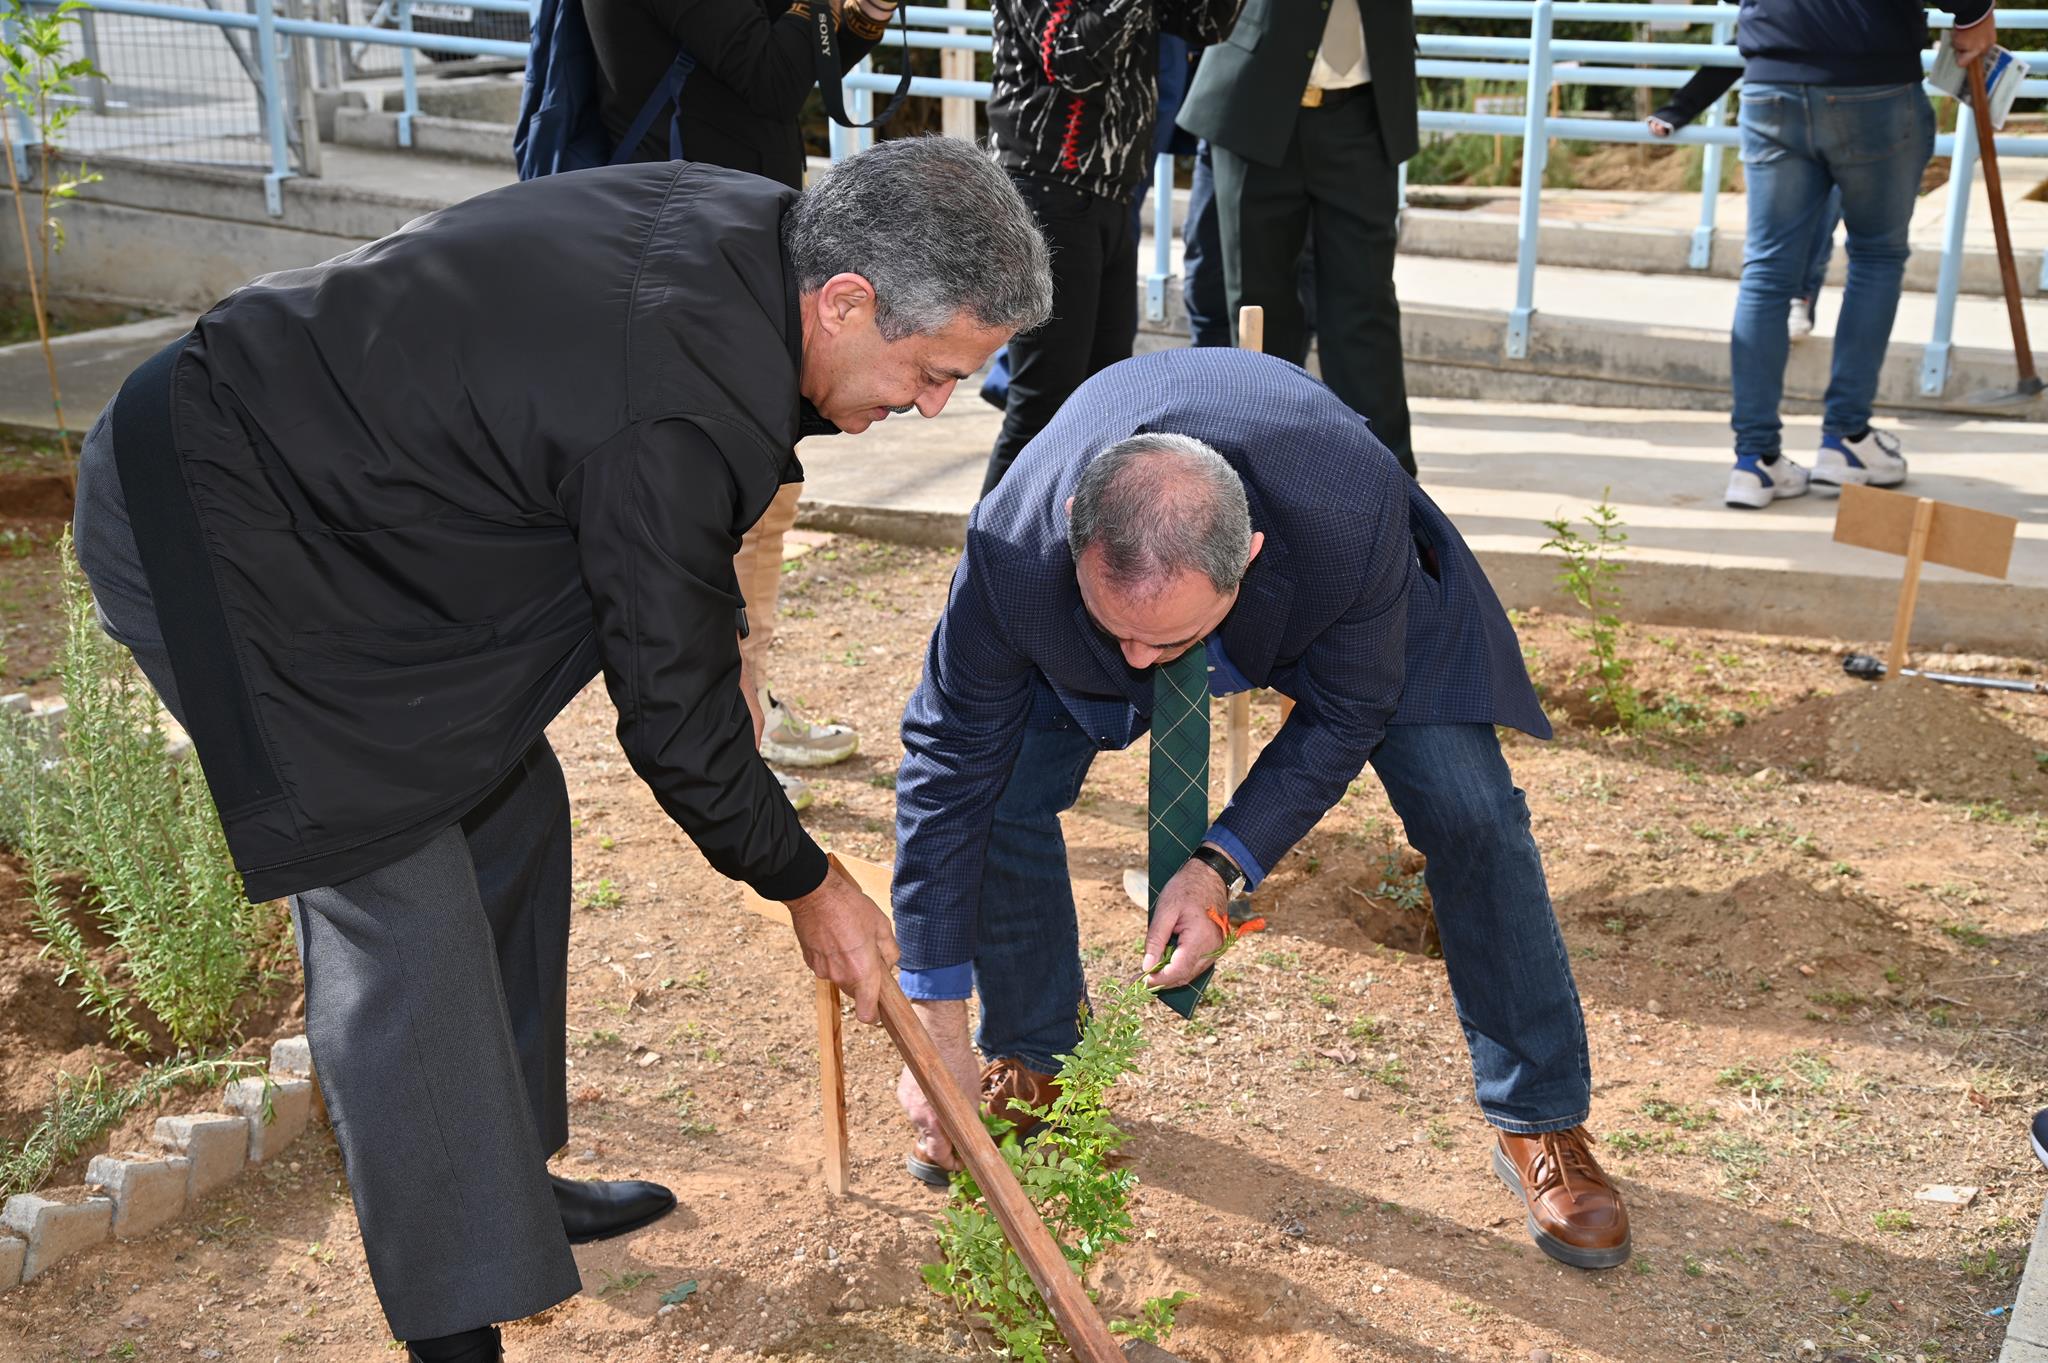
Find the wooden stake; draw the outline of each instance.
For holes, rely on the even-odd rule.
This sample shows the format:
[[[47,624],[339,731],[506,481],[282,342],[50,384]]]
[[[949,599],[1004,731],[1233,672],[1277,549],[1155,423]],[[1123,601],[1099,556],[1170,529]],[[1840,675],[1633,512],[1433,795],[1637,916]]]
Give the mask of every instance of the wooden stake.
[[[1917,599],[1920,576],[1936,507],[1934,499],[1922,497],[1917,499],[1901,589],[1888,653],[1886,678],[1896,678],[1909,663],[1909,636]]]
[[[848,1191],[849,1171],[848,1130],[844,1078],[842,1026],[839,990],[830,980],[815,980],[823,1135],[823,1173],[828,1192],[842,1196]]]
[[[2003,288],[2021,387],[2026,392],[2040,389],[2026,325],[2002,189],[1984,69],[1985,58],[1968,64],[1972,112],[1980,149],[1980,155],[2001,272]]]

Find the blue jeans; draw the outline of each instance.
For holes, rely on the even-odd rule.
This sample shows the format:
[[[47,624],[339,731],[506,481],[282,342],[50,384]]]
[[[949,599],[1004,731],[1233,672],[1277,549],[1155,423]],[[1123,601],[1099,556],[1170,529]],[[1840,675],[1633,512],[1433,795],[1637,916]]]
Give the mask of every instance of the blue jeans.
[[[1911,211],[1933,145],[1934,115],[1919,85],[1821,86],[1744,83],[1739,120],[1748,199],[1748,236],[1732,339],[1733,426],[1737,456],[1775,457],[1781,451],[1780,401],[1789,342],[1785,322],[1790,300],[1804,289],[1819,226],[1832,190],[1839,191],[1841,216],[1847,225],[1848,273],[1832,354],[1832,374],[1825,398],[1824,431],[1853,436],[1866,430],[1901,290]]]
[[[1817,300],[1825,282],[1825,277],[1832,253],[1834,237],[1841,221],[1840,194],[1838,189],[1831,189],[1819,220],[1799,291],[1795,296],[1804,299],[1811,305]]]
[[[1371,759],[1411,844],[1424,853],[1449,982],[1471,1056],[1479,1105],[1490,1123],[1507,1130],[1528,1133],[1569,1128],[1585,1121],[1590,1103],[1590,1066],[1582,1012],[1521,791],[1515,787],[1492,727],[1484,725],[1392,726]],[[975,984],[982,1004],[977,1044],[988,1059],[1012,1057],[1046,1073],[1077,1043],[1085,986],[1060,814],[1074,804],[1097,747],[1085,734],[1067,728],[1028,732],[1008,786],[998,802],[983,882]]]

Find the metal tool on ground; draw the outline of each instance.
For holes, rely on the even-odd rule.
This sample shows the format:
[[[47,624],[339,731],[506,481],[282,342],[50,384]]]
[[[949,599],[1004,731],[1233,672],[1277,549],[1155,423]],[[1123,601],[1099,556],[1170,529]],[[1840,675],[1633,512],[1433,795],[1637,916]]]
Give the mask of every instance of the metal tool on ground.
[[[1906,667],[1909,657],[1909,639],[1923,563],[1935,563],[1998,579],[2007,577],[2018,522],[2015,518],[1959,505],[1852,484],[1843,486],[1833,537],[1834,541],[1904,556],[1906,563],[1886,661],[1893,676]]]
[[[1983,677],[1961,674],[1902,668],[1897,675],[1950,685],[2036,694],[2048,694],[2048,683],[2009,678]],[[1856,678],[1869,681],[1881,681],[1889,672],[1883,661],[1874,655],[1853,652],[1843,659],[1844,671]]]
[[[1968,64],[1971,106],[1980,153],[2018,371],[2016,387],[1984,390],[1970,394],[1963,400],[1974,405],[2001,406],[2031,403],[2043,392],[2044,383],[2037,373],[2029,341],[2001,183],[1990,104],[1982,60]]]
[[[1226,704],[1226,776],[1222,797],[1227,804],[1246,776],[1251,761],[1249,725],[1250,713],[1250,692],[1239,692],[1228,697]],[[1238,344],[1240,348],[1263,353],[1263,308],[1258,305],[1242,305],[1239,310],[1238,329]]]

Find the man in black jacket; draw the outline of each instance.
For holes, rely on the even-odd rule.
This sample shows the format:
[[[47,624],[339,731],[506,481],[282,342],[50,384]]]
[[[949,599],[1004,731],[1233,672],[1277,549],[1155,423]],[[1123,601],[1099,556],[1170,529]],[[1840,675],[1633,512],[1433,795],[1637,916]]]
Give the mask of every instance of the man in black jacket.
[[[836,23],[841,70],[849,70],[871,50],[895,11],[893,0],[587,0],[584,6],[597,62],[602,119],[611,142],[620,143],[674,67],[679,49],[696,60],[677,95],[657,109],[646,134],[622,159],[647,163],[680,158],[760,174],[795,189],[802,186],[807,159],[801,117],[818,75],[814,54],[813,5],[826,5]],[[762,750],[772,763],[808,768],[844,761],[859,750],[859,736],[846,725],[813,723],[774,693],[767,669],[776,625],[784,538],[795,522],[802,483],[786,483],[744,538],[735,565],[752,627],[741,649],[747,690],[763,713]],[[801,812],[813,799],[807,783],[787,771],[771,768],[793,806]]]
[[[983,493],[994,488],[1012,462],[1086,378],[1131,354],[1136,332],[1137,225],[1131,205],[1151,175],[1158,94],[1158,36],[1163,30],[1197,44],[1213,43],[1230,27],[1238,0],[993,0],[993,83],[988,112],[991,144],[999,161],[1035,210],[1053,250],[1055,301],[1052,320],[1010,346],[1005,418],[986,469]]]
[[[1178,118],[1179,125],[1211,143],[1229,317],[1232,327],[1242,304],[1264,308],[1266,351],[1300,365],[1307,358],[1307,320],[1298,295],[1298,268],[1305,242],[1313,244],[1316,318],[1321,376],[1337,395],[1371,422],[1374,432],[1411,475],[1414,471],[1394,267],[1397,240],[1399,166],[1418,148],[1414,27],[1411,0],[1250,0],[1226,41],[1206,51]]]
[[[1870,419],[1910,251],[1909,224],[1936,133],[1933,112],[1922,89],[1921,53],[1927,42],[1926,6],[1919,0],[1742,0],[1737,43],[1745,61],[1739,117],[1748,205],[1743,271],[1732,331],[1731,364],[1734,462],[1723,499],[1732,506],[1760,509],[1815,488],[1833,492],[1848,483],[1893,487],[1907,478],[1907,464],[1896,436],[1871,428]],[[1816,230],[1833,195],[1847,229],[1848,270],[1832,348],[1820,443],[1811,472],[1783,455],[1780,410],[1788,343],[1786,312],[1804,281]],[[1991,0],[1945,0],[1956,21],[1955,50],[1960,61],[1975,61],[1996,41]]]
[[[1046,247],[1009,181],[970,145],[935,138],[891,142],[841,164],[801,196],[769,181],[687,163],[597,169],[530,181],[456,205],[325,265],[264,277],[236,292],[129,379],[82,452],[76,542],[104,621],[190,732],[250,896],[290,895],[307,981],[307,1030],[356,1204],[370,1268],[393,1333],[426,1363],[497,1358],[495,1322],[534,1314],[580,1288],[569,1243],[618,1233],[667,1212],[674,1198],[653,1184],[549,1183],[545,1159],[567,1141],[563,1054],[570,882],[567,792],[544,727],[601,669],[618,712],[618,737],[634,768],[715,869],[789,905],[806,963],[848,990],[867,1021],[896,950],[886,920],[805,833],[757,754],[737,649],[746,626],[731,562],[741,534],[798,468],[792,448],[803,433],[856,430],[913,407],[930,417],[999,344],[1050,309]]]

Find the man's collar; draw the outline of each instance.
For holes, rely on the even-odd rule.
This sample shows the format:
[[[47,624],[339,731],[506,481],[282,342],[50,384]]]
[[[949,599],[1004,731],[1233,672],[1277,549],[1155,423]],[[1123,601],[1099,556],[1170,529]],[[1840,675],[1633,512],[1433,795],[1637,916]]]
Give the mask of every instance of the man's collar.
[[[842,433],[841,428],[820,414],[809,400],[799,397],[798,433],[799,439],[812,436]]]

